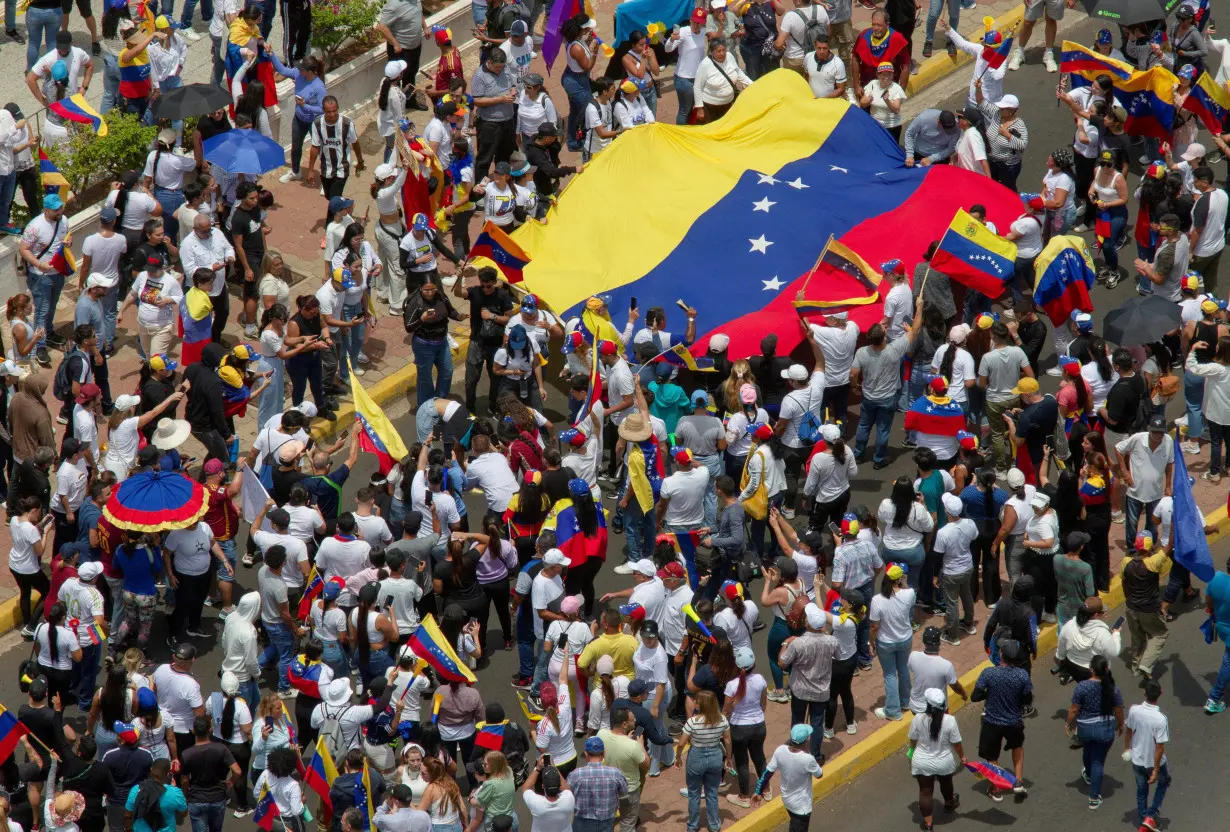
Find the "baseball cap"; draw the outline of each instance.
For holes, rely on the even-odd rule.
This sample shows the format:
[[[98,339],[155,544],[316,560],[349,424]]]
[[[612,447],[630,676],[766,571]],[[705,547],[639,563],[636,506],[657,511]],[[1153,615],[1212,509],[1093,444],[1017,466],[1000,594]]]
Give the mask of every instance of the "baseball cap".
[[[798,724],[791,727],[790,736],[791,743],[798,745],[807,742],[810,738],[813,732],[812,726],[808,724]]]
[[[699,24],[705,24],[707,17],[705,12],[703,9],[697,8],[692,11],[690,18],[691,21]]]
[[[634,697],[640,696],[646,694],[648,691],[648,683],[642,679],[635,679],[628,683],[628,690],[629,696]]]
[[[509,175],[511,172],[511,167],[508,162],[497,162],[494,168],[494,173],[498,175]]]
[[[773,427],[765,423],[752,423],[747,427],[747,432],[755,438],[759,440],[767,440],[773,435],[774,431]]]
[[[938,688],[927,688],[924,693],[924,697],[927,703],[933,707],[938,708],[944,708],[947,704],[946,692]]]
[[[1078,551],[1090,542],[1091,538],[1089,534],[1079,531],[1072,531],[1067,536],[1065,540],[1065,547],[1067,551]]]
[[[103,569],[101,562],[92,561],[80,565],[78,568],[78,576],[80,580],[87,581],[92,581],[102,573]]]
[[[1153,542],[1153,537],[1151,533],[1147,531],[1142,531],[1137,533],[1133,545],[1134,550],[1139,551],[1147,551],[1152,548]]]
[[[543,563],[548,566],[560,566],[567,565],[568,561],[567,557],[562,551],[557,548],[552,548],[543,556]]]
[[[214,475],[224,472],[224,466],[222,461],[216,458],[211,458],[205,462],[203,468],[205,475]]]
[[[1020,103],[1018,97],[1011,94],[1003,95],[996,104],[997,108],[1002,109],[1019,109]]]
[[[948,129],[955,127],[956,123],[956,117],[951,111],[945,110],[940,113],[939,122],[943,128]]]
[[[1016,489],[1025,485],[1025,476],[1018,468],[1013,468],[1009,470],[1007,477],[1007,483],[1009,488]]]
[[[592,736],[585,740],[584,750],[588,754],[603,754],[605,750],[605,745],[602,739],[596,736]]]
[[[850,536],[856,536],[859,531],[859,524],[855,515],[851,513],[846,513],[841,520],[840,531],[843,537]]]
[[[1013,395],[1019,395],[1034,394],[1039,391],[1039,385],[1036,379],[1028,377],[1019,378],[1017,385],[1010,391]]]
[[[755,663],[755,654],[749,647],[743,646],[735,649],[734,654],[736,666],[744,670],[750,669]]]
[[[22,379],[30,374],[30,370],[22,366],[11,360],[5,360],[0,365],[0,375]]]
[[[428,229],[430,225],[429,219],[425,213],[420,212],[415,214],[412,219],[412,229],[422,231]]]
[[[387,163],[383,163],[376,166],[373,172],[375,179],[380,180],[386,179],[394,175],[395,168],[391,165]]]
[[[753,404],[757,401],[758,395],[754,385],[744,383],[739,389],[739,393],[740,401],[744,404]]]
[[[645,557],[632,563],[631,565],[633,572],[649,577],[654,577],[657,571],[653,562]]]
[[[149,365],[151,370],[160,371],[175,371],[178,367],[178,362],[173,361],[166,353],[152,355],[149,360]]]
[[[665,579],[683,579],[687,577],[686,569],[677,561],[673,561],[664,565],[657,573],[658,577]]]
[[[645,614],[645,609],[640,603],[631,603],[619,606],[618,610],[621,616],[625,616],[637,621],[644,620]]]
[[[1096,35],[1096,43],[1099,45],[1109,45],[1113,44],[1113,37],[1111,32],[1109,29],[1103,28],[1098,31]]]
[[[685,447],[677,447],[672,450],[672,457],[679,465],[690,465],[693,461],[693,457],[689,449]]]
[[[598,350],[599,354],[605,356],[615,355],[619,352],[618,347],[613,341],[607,340],[602,340],[598,342]]]
[[[922,636],[922,641],[925,646],[936,647],[940,644],[941,638],[941,630],[935,626],[929,626],[924,629]]]
[[[513,22],[510,28],[510,35],[515,36],[523,36],[528,34],[528,27],[525,21],[518,19]]]
[[[641,626],[639,634],[642,639],[654,639],[659,637],[659,627],[656,621],[650,620],[645,620]]]
[[[818,630],[824,627],[826,620],[826,614],[815,603],[810,603],[805,606],[805,613],[807,624],[812,629]]]
[[[808,374],[807,370],[803,365],[797,364],[792,364],[787,369],[782,371],[781,376],[783,378],[798,382],[804,382],[808,380]]]
[[[1075,315],[1073,319],[1078,330],[1082,332],[1091,332],[1093,328],[1093,317],[1088,313],[1080,312]]]
[[[940,396],[944,395],[948,389],[948,381],[941,376],[937,376],[928,381],[928,387],[931,393]]]
[[[353,206],[353,201],[342,196],[335,196],[330,199],[328,207],[330,213],[335,214],[341,211],[349,208]]]
[[[1166,432],[1167,426],[1165,415],[1156,414],[1151,417],[1148,423],[1147,430],[1150,432]]]
[[[118,218],[118,212],[113,206],[104,206],[100,211],[99,216],[101,222],[115,222]]]
[[[580,431],[574,428],[570,428],[563,431],[559,434],[559,440],[572,447],[580,447],[584,445],[587,440],[586,436]]]
[[[978,446],[978,437],[973,433],[962,430],[957,433],[956,437],[960,447],[967,450],[975,450]]]
[[[197,658],[197,651],[194,645],[189,642],[181,642],[174,652],[174,658],[184,661],[190,661]]]
[[[51,194],[44,197],[43,204],[44,209],[53,210],[61,210],[64,206],[64,202],[58,194]]]
[[[702,389],[698,389],[691,394],[691,402],[694,407],[704,407],[708,405],[709,401],[708,393]]]
[[[963,510],[963,502],[959,497],[951,493],[945,492],[942,496],[942,503],[946,512],[950,515],[956,517],[960,516]]]
[[[1044,510],[1050,506],[1050,498],[1044,491],[1036,491],[1030,502],[1031,507],[1040,510]]]

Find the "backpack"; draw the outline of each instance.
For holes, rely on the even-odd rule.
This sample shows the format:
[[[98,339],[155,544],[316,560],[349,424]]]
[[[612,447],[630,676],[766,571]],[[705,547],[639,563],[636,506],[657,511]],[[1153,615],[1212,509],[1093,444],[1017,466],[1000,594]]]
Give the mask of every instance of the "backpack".
[[[817,37],[828,34],[828,27],[825,23],[820,21],[814,11],[818,8],[814,5],[809,8],[814,14],[808,17],[801,8],[792,10],[805,22],[805,41],[801,42],[792,34],[791,39],[795,41],[805,54],[814,51],[814,44]]]
[[[65,354],[57,368],[53,382],[53,394],[58,401],[67,402],[73,400],[71,367],[70,362],[73,357],[80,357],[84,360],[88,360],[87,354],[75,348]]]
[[[151,779],[147,779],[140,784],[134,803],[133,815],[147,823],[151,829],[161,829],[165,825],[160,803],[165,791],[166,786]]]
[[[384,710],[376,713],[363,727],[364,735],[367,742],[372,745],[379,746],[387,745],[398,736],[398,726],[395,720],[395,707],[391,704]],[[374,698],[369,704],[377,704]]]
[[[324,719],[319,732],[319,738],[324,741],[326,747],[334,759],[341,759],[349,749],[344,743],[344,737],[341,725],[341,718],[350,710],[351,706],[347,705],[335,713],[331,713],[328,705],[323,705]]]

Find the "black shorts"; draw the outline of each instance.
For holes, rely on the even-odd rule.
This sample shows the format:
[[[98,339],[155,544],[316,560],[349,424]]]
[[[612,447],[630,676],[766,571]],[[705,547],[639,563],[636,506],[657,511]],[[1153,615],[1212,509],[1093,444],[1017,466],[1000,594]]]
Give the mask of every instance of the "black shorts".
[[[242,268],[238,269],[240,276],[241,296],[244,301],[254,300],[258,300],[258,291],[262,273],[262,260],[255,261],[249,256],[249,263],[253,265],[253,269],[254,275],[253,280],[249,281],[243,278],[243,273]]]
[[[76,0],[76,5],[79,12],[83,17],[93,17],[91,0]],[[67,15],[71,13],[73,0],[61,0],[61,9],[63,14]]]
[[[978,754],[982,759],[992,762],[998,760],[1002,749],[1009,751],[1023,746],[1024,740],[1024,726],[1005,727],[987,723],[984,719],[979,733]]]

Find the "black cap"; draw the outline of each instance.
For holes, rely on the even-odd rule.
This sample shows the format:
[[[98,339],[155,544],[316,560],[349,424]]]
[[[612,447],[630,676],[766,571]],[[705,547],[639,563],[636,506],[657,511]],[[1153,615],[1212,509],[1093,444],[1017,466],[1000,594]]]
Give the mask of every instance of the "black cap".
[[[847,605],[857,608],[866,604],[866,598],[864,594],[861,590],[853,588],[842,589],[841,596]]]
[[[659,636],[659,628],[656,621],[648,620],[642,623],[639,633],[643,638],[655,638]]]
[[[500,175],[511,175],[511,168],[508,162],[497,162],[494,167],[495,174]]]
[[[189,642],[181,642],[174,652],[174,657],[179,660],[184,661],[191,661],[197,659],[197,651],[194,645]]]
[[[11,102],[4,105],[4,109],[8,111],[12,115],[14,119],[19,121],[25,118],[21,109],[16,103]]]
[[[1066,551],[1071,552],[1075,552],[1079,551],[1090,542],[1091,538],[1089,534],[1079,531],[1072,531],[1067,536],[1065,540]]]
[[[550,768],[544,768],[541,778],[544,793],[548,796],[555,796],[561,791],[561,776],[558,769],[552,767]]]
[[[922,640],[923,644],[926,649],[938,649],[941,641],[941,631],[938,627],[932,626],[928,626],[923,630]]]
[[[643,695],[647,693],[649,688],[648,684],[645,680],[635,679],[628,683],[628,695],[631,697],[635,697]]]
[[[1154,414],[1149,420],[1147,428],[1149,432],[1166,432],[1167,428],[1167,424],[1165,416],[1161,414]]]
[[[62,457],[67,458],[72,456],[80,451],[82,446],[81,442],[74,437],[69,436],[62,441],[61,448]]]
[[[813,529],[807,529],[803,534],[799,536],[800,541],[806,544],[813,553],[818,553],[822,546],[823,540],[821,533]]]
[[[951,111],[945,110],[940,112],[939,122],[942,127],[946,129],[950,129],[955,126],[956,122],[955,116]]]
[[[151,466],[158,463],[162,453],[159,449],[152,445],[148,445],[138,451],[137,457],[137,461],[140,466]]]
[[[1008,661],[1014,661],[1020,656],[1021,650],[1020,642],[1012,639],[1004,639],[999,642],[999,650],[1002,659]]]
[[[33,679],[29,686],[28,695],[36,701],[41,701],[47,697],[49,687],[47,677],[40,675]]]
[[[547,121],[539,125],[537,132],[537,136],[550,137],[554,137],[560,135],[555,123]]]
[[[1188,5],[1180,5],[1175,14],[1177,19],[1183,20],[1184,19],[1194,19],[1195,13]]]
[[[961,117],[975,125],[981,123],[982,117],[981,113],[978,108],[968,104],[963,110],[961,114]]]
[[[71,32],[65,29],[62,29],[57,33],[55,41],[57,46],[68,45],[72,45],[73,39]]]

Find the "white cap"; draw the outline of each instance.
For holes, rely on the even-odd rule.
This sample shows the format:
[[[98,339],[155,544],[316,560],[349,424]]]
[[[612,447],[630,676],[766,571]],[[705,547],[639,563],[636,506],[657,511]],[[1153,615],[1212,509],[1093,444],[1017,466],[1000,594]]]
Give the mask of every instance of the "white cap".
[[[782,378],[800,382],[808,381],[809,375],[805,366],[798,364],[792,364],[789,368],[781,372]]]
[[[597,30],[598,26],[597,20],[591,17],[582,27],[584,29]]]
[[[814,603],[808,603],[804,610],[806,617],[808,627],[814,630],[818,630],[824,627],[826,620],[826,614]]]
[[[387,63],[384,70],[385,77],[389,79],[394,79],[398,78],[405,72],[408,67],[407,62],[402,60],[394,60]]]
[[[233,696],[239,692],[239,681],[237,677],[233,672],[228,670],[222,673],[220,683],[221,691],[226,695]]]
[[[1181,156],[1182,160],[1189,162],[1207,156],[1207,150],[1203,144],[1199,143],[1192,143],[1186,148]]]
[[[546,553],[543,558],[544,565],[549,566],[560,566],[567,565],[568,561],[567,557],[562,551],[557,548],[552,548]]]
[[[87,279],[85,286],[86,291],[93,288],[110,288],[111,284],[108,279],[97,274],[91,274]]]
[[[723,333],[718,333],[711,336],[709,343],[709,351],[721,353],[726,351],[729,346],[730,340],[729,336]]]
[[[950,493],[944,493],[942,496],[942,503],[947,514],[954,517],[959,517],[963,510],[963,504],[961,499],[955,495]]]
[[[999,109],[1019,109],[1020,103],[1016,95],[1008,94],[1000,98],[996,105]]]
[[[938,688],[929,688],[925,690],[924,695],[926,702],[934,707],[941,708],[946,706],[947,702],[946,693]]]
[[[380,180],[386,179],[394,175],[395,168],[391,165],[387,163],[383,163],[376,166],[373,172],[375,179]]]
[[[715,10],[724,9],[727,5],[726,0],[710,0],[710,8]]]
[[[140,396],[129,394],[125,394],[117,397],[114,402],[114,408],[118,411],[128,411],[140,404]]]
[[[840,321],[846,321],[848,318],[848,312],[841,311],[828,314],[826,317],[828,319]]]
[[[657,571],[653,561],[646,559],[641,559],[631,563],[632,571],[651,578],[655,576]]]
[[[821,435],[825,442],[835,442],[841,439],[842,433],[841,428],[834,424],[823,424],[820,429]]]
[[[311,419],[316,417],[318,413],[318,408],[313,402],[305,400],[293,408],[304,414],[306,418]]]
[[[948,340],[959,345],[965,343],[970,332],[970,326],[966,324],[962,323],[953,326],[949,331],[948,336]]]
[[[1045,509],[1049,507],[1050,503],[1050,497],[1042,491],[1036,492],[1031,501],[1031,506],[1036,509]]]
[[[81,564],[78,568],[78,575],[79,579],[87,582],[92,581],[102,574],[103,568],[101,562],[93,561]]]
[[[1018,489],[1025,485],[1026,480],[1024,475],[1018,468],[1013,468],[1008,471],[1007,480],[1008,486],[1013,489]]]
[[[5,360],[0,365],[0,375],[22,379],[30,374],[30,370],[17,364],[17,363],[11,360]]]

